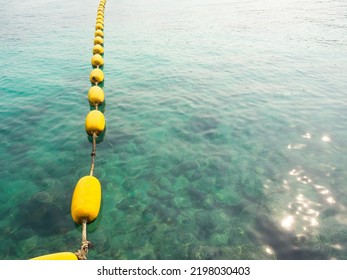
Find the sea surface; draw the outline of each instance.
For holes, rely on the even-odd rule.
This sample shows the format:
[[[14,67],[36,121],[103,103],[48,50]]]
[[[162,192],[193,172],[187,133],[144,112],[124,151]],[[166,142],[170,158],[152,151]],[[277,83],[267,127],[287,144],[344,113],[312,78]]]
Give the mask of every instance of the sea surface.
[[[95,175],[102,183],[102,208],[97,220],[88,225],[88,238],[95,246],[89,251],[88,259],[159,259],[309,259],[318,260],[347,258],[347,1],[343,0],[108,0],[105,10],[105,113],[107,130],[103,141],[97,145]],[[81,227],[74,224],[70,214],[71,197],[76,184],[81,177],[89,174],[91,145],[84,129],[85,118],[90,109],[87,99],[96,13],[99,0],[33,0],[9,1],[0,0],[1,44],[0,109],[1,119],[0,138],[0,259],[27,259],[49,253],[78,250],[81,243]]]

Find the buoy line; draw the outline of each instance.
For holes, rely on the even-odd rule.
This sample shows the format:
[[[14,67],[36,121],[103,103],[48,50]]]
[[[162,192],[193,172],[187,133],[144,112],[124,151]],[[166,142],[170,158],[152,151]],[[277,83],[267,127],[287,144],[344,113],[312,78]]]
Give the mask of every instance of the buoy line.
[[[103,90],[104,78],[103,66],[104,64],[104,13],[106,0],[100,0],[97,13],[94,36],[94,45],[92,51],[93,55],[91,61],[93,69],[90,74],[91,87],[88,92],[88,99],[91,109],[86,117],[85,124],[85,129],[88,136],[91,140],[92,144],[91,160],[90,173],[79,180],[76,185],[72,196],[71,209],[71,215],[74,223],[82,225],[82,239],[80,249],[75,252],[60,252],[32,258],[32,260],[86,260],[89,248],[91,243],[87,239],[87,224],[92,223],[98,216],[100,210],[101,200],[101,185],[99,181],[94,175],[97,139],[101,137],[101,142],[105,132],[106,122],[104,115],[102,111],[105,103],[105,95]]]

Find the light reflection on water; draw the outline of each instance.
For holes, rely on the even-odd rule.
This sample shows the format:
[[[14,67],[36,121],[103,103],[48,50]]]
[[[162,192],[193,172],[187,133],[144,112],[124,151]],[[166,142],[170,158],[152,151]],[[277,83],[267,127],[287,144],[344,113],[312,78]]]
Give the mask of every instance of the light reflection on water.
[[[347,214],[346,207],[338,202],[338,198],[334,193],[334,189],[328,182],[333,183],[329,178],[336,168],[334,165],[322,162],[325,167],[321,172],[316,172],[304,163],[306,161],[303,156],[303,163],[299,164],[288,171],[289,177],[282,180],[282,191],[276,191],[275,198],[282,202],[273,214],[276,218],[279,227],[290,234],[291,238],[295,238],[304,247],[307,240],[318,238],[321,234],[327,230],[333,230],[325,227],[325,220],[331,216],[326,217],[327,213],[335,213],[333,209],[338,209],[339,214],[334,217],[342,223],[347,224],[345,218]],[[312,133],[306,132],[301,136],[308,141],[304,143],[287,144],[287,148],[289,152],[296,153],[296,150],[302,150],[305,156],[305,150],[310,150],[312,146],[318,147],[320,142],[334,145],[330,135],[324,134],[320,137],[313,136]],[[278,246],[275,248],[267,247],[266,252],[269,253],[273,250],[275,255],[285,258],[297,258],[299,247],[290,241],[287,243],[283,241],[282,245],[291,247],[294,251],[288,255],[282,253]],[[265,191],[271,196],[275,186],[271,186],[271,180],[264,184]],[[344,246],[339,243],[328,245],[333,249],[339,251],[343,250]],[[318,150],[317,157],[317,161],[320,161],[320,153]],[[326,149],[322,146],[322,152]],[[332,255],[331,259],[336,259]],[[293,199],[288,200],[289,196]],[[319,182],[325,182],[324,185]]]

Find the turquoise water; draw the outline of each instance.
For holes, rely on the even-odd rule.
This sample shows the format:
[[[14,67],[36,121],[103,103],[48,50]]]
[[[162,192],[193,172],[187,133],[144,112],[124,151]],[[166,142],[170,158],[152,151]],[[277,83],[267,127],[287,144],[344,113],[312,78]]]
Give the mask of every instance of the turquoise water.
[[[103,190],[102,209],[98,219],[88,226],[88,239],[95,245],[88,255],[88,259],[347,259],[347,144],[347,40],[347,3],[343,0],[277,0],[198,0],[183,1],[155,0],[140,1],[108,0],[105,14],[105,82],[107,130],[104,141],[97,146],[95,177],[100,179]],[[99,1],[31,0],[3,2],[0,17],[3,24],[0,56],[2,63],[0,84],[1,102],[0,187],[0,259],[25,259],[52,252],[78,250],[81,240],[81,228],[73,223],[70,213],[71,196],[76,183],[83,176],[89,174],[91,146],[84,130],[84,121],[89,109],[86,97],[89,86],[90,62],[96,11]]]

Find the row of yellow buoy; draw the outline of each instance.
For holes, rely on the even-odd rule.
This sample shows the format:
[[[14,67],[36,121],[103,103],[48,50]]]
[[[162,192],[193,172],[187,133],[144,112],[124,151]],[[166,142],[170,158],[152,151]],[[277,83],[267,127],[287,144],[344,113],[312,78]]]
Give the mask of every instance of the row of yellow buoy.
[[[86,239],[86,225],[94,221],[99,214],[101,202],[101,185],[98,179],[93,176],[94,170],[94,161],[96,153],[96,139],[105,129],[106,123],[104,115],[99,109],[105,100],[103,88],[104,78],[104,74],[102,70],[104,63],[104,11],[107,0],[100,0],[97,15],[95,27],[93,53],[91,61],[93,69],[90,74],[91,87],[88,92],[88,102],[92,106],[92,110],[87,114],[85,122],[85,129],[88,135],[93,138],[92,162],[91,166],[90,175],[81,178],[76,185],[73,193],[71,207],[71,216],[75,223],[82,225],[82,242],[81,249],[75,253],[67,252],[56,253],[33,258],[35,260],[69,260],[86,259],[90,242]]]

